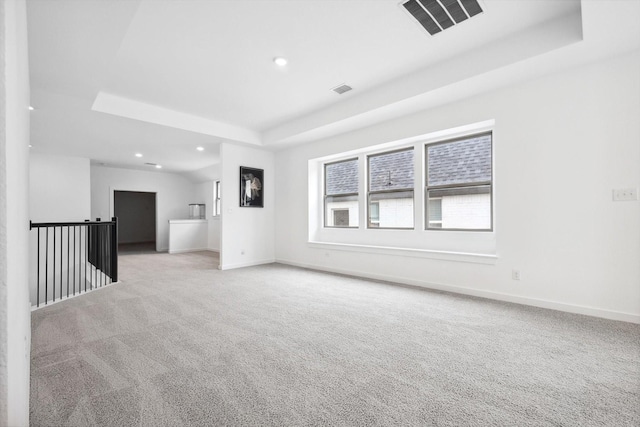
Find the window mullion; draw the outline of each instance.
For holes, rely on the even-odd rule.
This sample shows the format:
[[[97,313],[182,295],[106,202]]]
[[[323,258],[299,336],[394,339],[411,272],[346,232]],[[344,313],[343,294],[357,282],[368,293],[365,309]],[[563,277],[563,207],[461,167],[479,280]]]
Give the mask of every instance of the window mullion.
[[[365,153],[358,156],[359,184],[359,195],[358,199],[359,207],[359,228],[367,228],[369,211],[368,200],[368,182],[367,178],[368,174],[366,157]]]

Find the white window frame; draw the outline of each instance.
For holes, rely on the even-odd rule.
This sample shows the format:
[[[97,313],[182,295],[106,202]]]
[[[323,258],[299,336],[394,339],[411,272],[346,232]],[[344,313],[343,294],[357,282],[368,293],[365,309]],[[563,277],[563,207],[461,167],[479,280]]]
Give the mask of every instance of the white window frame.
[[[335,161],[324,163],[322,167],[323,197],[322,205],[323,205],[323,228],[350,229],[356,229],[360,227],[360,221],[358,221],[359,226],[344,226],[328,225],[327,216],[327,202],[330,197],[356,197],[359,206],[360,202],[360,191],[355,193],[333,194],[331,195],[327,194],[327,182],[326,167],[340,163],[354,161],[354,160],[358,161],[358,158],[350,157],[351,158],[346,158]],[[361,168],[358,162],[358,189],[361,185],[359,172]],[[331,215],[333,215],[333,208]]]
[[[487,131],[454,138],[432,142],[425,144],[424,171],[425,176],[424,185],[425,192],[424,205],[425,229],[435,231],[483,232],[493,232],[493,139],[493,135],[492,131]],[[428,148],[432,146],[449,144],[479,137],[487,135],[491,135],[491,178],[489,181],[477,182],[466,182],[446,185],[432,186],[428,186]],[[464,188],[477,188],[489,186],[490,206],[490,217],[489,228],[455,228],[433,227],[429,227],[429,190],[452,190]]]
[[[415,167],[415,150],[413,146],[410,146],[388,151],[372,153],[366,153],[366,167],[367,203],[367,228],[379,230],[391,229],[400,230],[411,230],[415,229],[415,193],[414,189],[415,185],[415,176],[416,172]],[[404,152],[407,151],[412,151],[414,160],[414,183],[410,189],[407,188],[390,190],[371,190],[371,175],[370,164],[371,158],[397,153]],[[372,202],[372,195],[402,193],[407,192],[412,191],[412,198],[414,206],[412,218],[412,225],[409,227],[375,227],[370,226],[370,206]]]
[[[213,183],[213,202],[212,217],[219,217],[221,214],[221,184],[220,180],[214,180]]]
[[[499,171],[495,161],[496,153],[499,149],[499,136],[493,119],[389,142],[377,144],[315,158],[308,159],[308,247],[327,251],[334,250],[383,255],[435,259],[486,264],[495,264],[497,258],[497,238],[499,234],[499,213],[495,208],[498,202]],[[481,133],[492,131],[492,198],[491,202],[493,229],[489,231],[449,231],[445,233],[439,230],[429,230],[426,226],[426,167],[425,160],[427,144]],[[359,228],[324,227],[326,211],[324,204],[324,164],[358,158],[359,194],[366,195],[368,189],[367,170],[367,155],[403,149],[414,146],[414,229],[378,229],[368,226],[368,197],[359,197]]]

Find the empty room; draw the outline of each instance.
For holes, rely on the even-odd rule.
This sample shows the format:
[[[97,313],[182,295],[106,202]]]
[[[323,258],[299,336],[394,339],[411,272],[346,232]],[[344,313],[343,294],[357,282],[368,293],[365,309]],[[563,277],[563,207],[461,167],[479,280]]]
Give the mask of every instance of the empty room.
[[[0,172],[0,426],[640,426],[640,0],[5,0],[0,3],[1,45]]]

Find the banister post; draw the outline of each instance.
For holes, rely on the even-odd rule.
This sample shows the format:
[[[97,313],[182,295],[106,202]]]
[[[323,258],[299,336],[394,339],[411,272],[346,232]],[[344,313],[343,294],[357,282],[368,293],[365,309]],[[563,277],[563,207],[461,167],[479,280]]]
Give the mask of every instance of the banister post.
[[[117,282],[118,280],[118,221],[116,216],[112,218],[113,223],[111,231],[111,265],[112,281]]]

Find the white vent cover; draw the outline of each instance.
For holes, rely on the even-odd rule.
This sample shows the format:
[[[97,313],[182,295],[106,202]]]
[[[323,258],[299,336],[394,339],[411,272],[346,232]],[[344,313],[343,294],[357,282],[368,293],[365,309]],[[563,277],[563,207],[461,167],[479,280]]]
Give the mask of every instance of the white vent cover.
[[[335,87],[331,89],[333,91],[339,94],[342,94],[351,90],[353,88],[345,84],[341,84],[341,85]]]
[[[477,0],[409,0],[401,4],[405,10],[415,18],[420,25],[432,35],[436,34],[483,12],[481,7]]]

